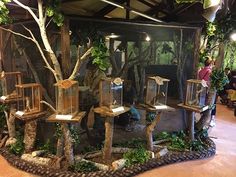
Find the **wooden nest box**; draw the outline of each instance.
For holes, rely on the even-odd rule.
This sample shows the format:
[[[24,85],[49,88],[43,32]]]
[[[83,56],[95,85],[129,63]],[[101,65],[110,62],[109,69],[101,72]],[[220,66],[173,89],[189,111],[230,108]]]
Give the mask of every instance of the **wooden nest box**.
[[[165,106],[167,102],[168,84],[168,82],[171,80],[157,76],[152,76],[154,77],[148,77],[147,81],[146,94],[145,103],[150,106],[153,107],[157,108],[161,106]]]
[[[206,104],[207,86],[206,82],[203,80],[189,79],[191,80],[187,80],[187,88],[185,98],[185,102],[184,104],[191,107],[202,109],[205,107],[207,110],[208,106]]]
[[[42,88],[40,84],[36,83],[30,83],[26,84],[22,84],[16,85],[17,93],[23,96],[22,97],[22,98],[17,101],[17,110],[16,115],[18,116],[22,116],[40,113],[42,110],[42,103],[41,105],[42,97]]]
[[[4,101],[16,100],[16,99],[21,97],[20,93],[18,93],[16,89],[16,85],[22,84],[22,73],[20,72],[2,72],[1,75],[1,80],[2,92],[2,96],[0,98],[1,101],[6,102]]]
[[[55,88],[56,94],[56,111],[57,111],[56,115],[56,119],[72,119],[78,113],[79,109],[79,96],[78,83],[77,81],[69,80],[62,80],[55,84],[56,90]]]
[[[104,79],[101,79],[99,87],[100,102],[99,100],[100,107],[105,107],[112,111],[112,112],[121,111],[123,110],[123,80],[120,78],[108,78]]]

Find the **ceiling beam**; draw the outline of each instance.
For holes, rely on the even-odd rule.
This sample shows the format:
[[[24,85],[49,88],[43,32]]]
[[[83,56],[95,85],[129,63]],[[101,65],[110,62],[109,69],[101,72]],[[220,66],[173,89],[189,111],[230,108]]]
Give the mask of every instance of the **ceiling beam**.
[[[144,4],[149,7],[154,8],[155,8],[155,5],[151,4],[153,3],[148,2],[145,0],[137,0],[140,2]]]
[[[103,17],[112,11],[118,7],[115,7],[115,6],[108,4],[110,5],[107,5],[103,8],[94,14],[94,16],[99,17]],[[126,2],[126,0],[117,0],[113,2],[117,3],[122,4]]]

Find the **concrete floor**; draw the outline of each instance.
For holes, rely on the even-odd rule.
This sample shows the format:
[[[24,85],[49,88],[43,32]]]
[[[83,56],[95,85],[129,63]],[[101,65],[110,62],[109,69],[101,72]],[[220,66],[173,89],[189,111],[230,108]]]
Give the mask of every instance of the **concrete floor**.
[[[233,111],[229,109],[225,106],[217,105],[217,119],[216,126],[211,131],[210,136],[217,138],[212,140],[216,142],[217,152],[215,156],[209,159],[203,160],[199,160],[188,162],[180,163],[159,168],[148,171],[142,174],[138,175],[138,177],[159,177],[157,176],[166,177],[226,177],[236,177],[236,135],[236,118],[233,114]],[[33,177],[32,175],[28,174],[17,169],[9,165],[4,158],[0,156],[0,177]]]

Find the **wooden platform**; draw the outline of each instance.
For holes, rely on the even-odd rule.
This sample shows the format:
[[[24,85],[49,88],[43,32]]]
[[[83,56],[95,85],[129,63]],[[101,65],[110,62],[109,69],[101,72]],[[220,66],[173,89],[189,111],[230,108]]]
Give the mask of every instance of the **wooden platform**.
[[[209,109],[209,107],[207,106],[202,107],[204,108],[199,108],[186,105],[183,104],[183,103],[179,103],[181,104],[178,104],[178,106],[183,108],[187,110],[199,113],[203,112]]]
[[[87,113],[84,111],[77,113],[76,116],[75,116],[71,119],[60,119],[56,118],[56,114],[54,114],[50,116],[46,119],[47,122],[51,122],[66,123],[79,123],[85,115]]]
[[[111,112],[113,111],[108,108],[104,106],[105,107],[98,107],[94,108],[94,112],[103,115],[101,116],[110,117],[114,117],[129,111],[130,109],[129,107],[125,107],[124,105],[124,110],[116,112]]]
[[[47,111],[43,111],[41,112],[35,113],[23,115],[22,116],[15,114],[14,113],[15,118],[19,119],[23,121],[30,121],[35,120],[39,118],[42,118],[42,116],[46,115]]]
[[[151,112],[160,112],[158,111],[163,112],[168,112],[175,111],[175,108],[165,105],[158,107],[155,108],[155,107],[145,104],[139,104],[134,106],[138,109],[144,109]]]
[[[0,98],[0,103],[4,104],[8,104],[15,103],[18,101],[22,100],[23,99],[19,97],[17,98],[8,98],[4,100]]]

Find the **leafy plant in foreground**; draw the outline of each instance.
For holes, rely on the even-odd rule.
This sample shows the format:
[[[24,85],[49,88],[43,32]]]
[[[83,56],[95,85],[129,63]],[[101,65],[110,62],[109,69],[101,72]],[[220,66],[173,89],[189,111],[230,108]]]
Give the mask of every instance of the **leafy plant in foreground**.
[[[69,171],[70,170],[74,172],[92,172],[100,170],[95,166],[95,165],[94,163],[85,161],[79,161],[81,162],[77,162],[73,165],[69,167]]]
[[[124,159],[126,159],[126,164],[124,165],[129,166],[130,166],[134,164],[140,163],[142,164],[146,162],[150,159],[150,156],[147,150],[146,151],[143,147],[139,147],[141,148],[131,150],[131,151],[126,152],[123,156]]]

